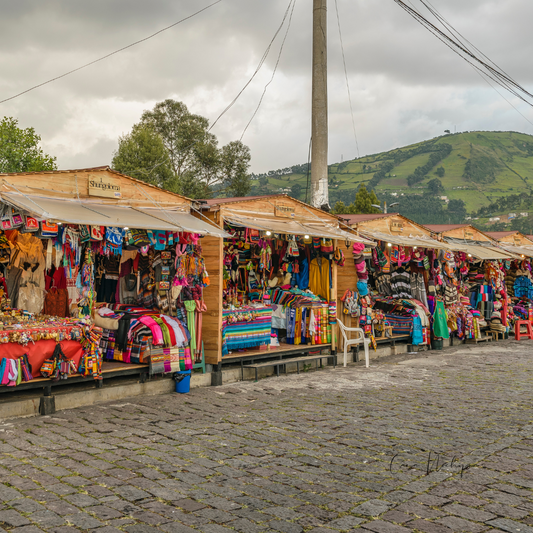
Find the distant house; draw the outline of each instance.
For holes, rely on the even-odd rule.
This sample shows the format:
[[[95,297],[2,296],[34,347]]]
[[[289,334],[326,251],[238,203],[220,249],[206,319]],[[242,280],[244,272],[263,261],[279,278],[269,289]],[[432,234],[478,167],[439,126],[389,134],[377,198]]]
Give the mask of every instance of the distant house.
[[[520,215],[522,217],[528,217],[529,215],[529,213],[527,212],[521,212]]]
[[[508,216],[508,220],[512,220],[512,219],[516,218],[517,214],[516,216],[516,213],[509,213]]]
[[[496,222],[500,222],[501,221],[501,217],[491,217],[489,220],[489,222],[494,223]]]
[[[447,203],[449,203],[449,200],[447,196],[440,196],[439,198]]]

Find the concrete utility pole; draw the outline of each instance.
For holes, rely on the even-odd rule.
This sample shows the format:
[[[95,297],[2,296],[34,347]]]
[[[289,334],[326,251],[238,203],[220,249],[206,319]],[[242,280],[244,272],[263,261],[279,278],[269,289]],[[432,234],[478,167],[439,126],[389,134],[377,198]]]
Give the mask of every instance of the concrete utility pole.
[[[311,187],[311,205],[320,208],[324,206],[329,206],[328,179],[328,108],[327,85],[327,0],[313,0],[313,51],[312,128]]]

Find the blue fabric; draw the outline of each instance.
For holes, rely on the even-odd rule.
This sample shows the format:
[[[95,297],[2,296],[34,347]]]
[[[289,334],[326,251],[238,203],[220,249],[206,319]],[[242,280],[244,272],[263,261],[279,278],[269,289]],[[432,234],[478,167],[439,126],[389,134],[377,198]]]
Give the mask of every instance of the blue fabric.
[[[293,274],[292,278],[299,289],[304,290],[308,289],[309,285],[309,264],[307,258],[302,261],[300,265],[300,272],[297,274]]]
[[[528,277],[524,276],[518,276],[514,284],[514,295],[521,298],[524,297],[529,299],[533,299],[533,285],[531,281]]]
[[[363,297],[367,295],[368,295],[368,287],[367,283],[362,281],[358,281],[357,284],[357,290],[360,296]]]
[[[413,319],[412,343],[412,344],[417,346],[423,343],[423,330],[420,317],[418,316],[414,316]]]

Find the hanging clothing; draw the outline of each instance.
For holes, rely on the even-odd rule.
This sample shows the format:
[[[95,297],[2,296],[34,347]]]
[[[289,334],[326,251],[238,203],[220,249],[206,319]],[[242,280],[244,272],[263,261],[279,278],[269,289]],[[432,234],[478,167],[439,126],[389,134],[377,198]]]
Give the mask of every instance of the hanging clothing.
[[[330,300],[330,270],[329,261],[319,256],[311,261],[309,272],[309,288],[314,294],[319,296],[328,301]]]
[[[446,313],[443,302],[439,300],[437,300],[435,308],[435,312],[433,316],[433,330],[435,337],[437,337],[445,339],[449,339],[449,334],[446,316]]]
[[[391,273],[391,284],[392,294],[394,298],[411,298],[411,281],[409,273],[403,268],[399,268]]]
[[[309,279],[310,275],[309,270],[309,263],[306,257],[300,264],[299,267],[300,271],[294,274],[293,277],[296,286],[301,290],[306,290],[309,286]]]

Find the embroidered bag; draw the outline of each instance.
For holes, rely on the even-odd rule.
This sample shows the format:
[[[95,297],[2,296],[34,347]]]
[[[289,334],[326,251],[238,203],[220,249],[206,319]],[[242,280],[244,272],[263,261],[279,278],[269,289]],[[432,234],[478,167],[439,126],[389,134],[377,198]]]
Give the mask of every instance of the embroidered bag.
[[[334,250],[333,242],[332,239],[327,239],[325,238],[321,240],[320,251],[324,253],[332,253]]]
[[[39,224],[37,220],[33,217],[27,216],[25,218],[25,226],[24,228],[26,232],[37,232],[39,229]]]
[[[45,238],[53,238],[58,236],[58,225],[59,224],[48,221],[42,221],[41,224],[41,236]]]
[[[90,226],[86,225],[81,225],[79,226],[80,236],[80,242],[83,243],[89,242],[91,238]]]
[[[91,235],[90,237],[92,241],[102,241],[104,237],[104,233],[105,229],[104,226],[91,226]]]

